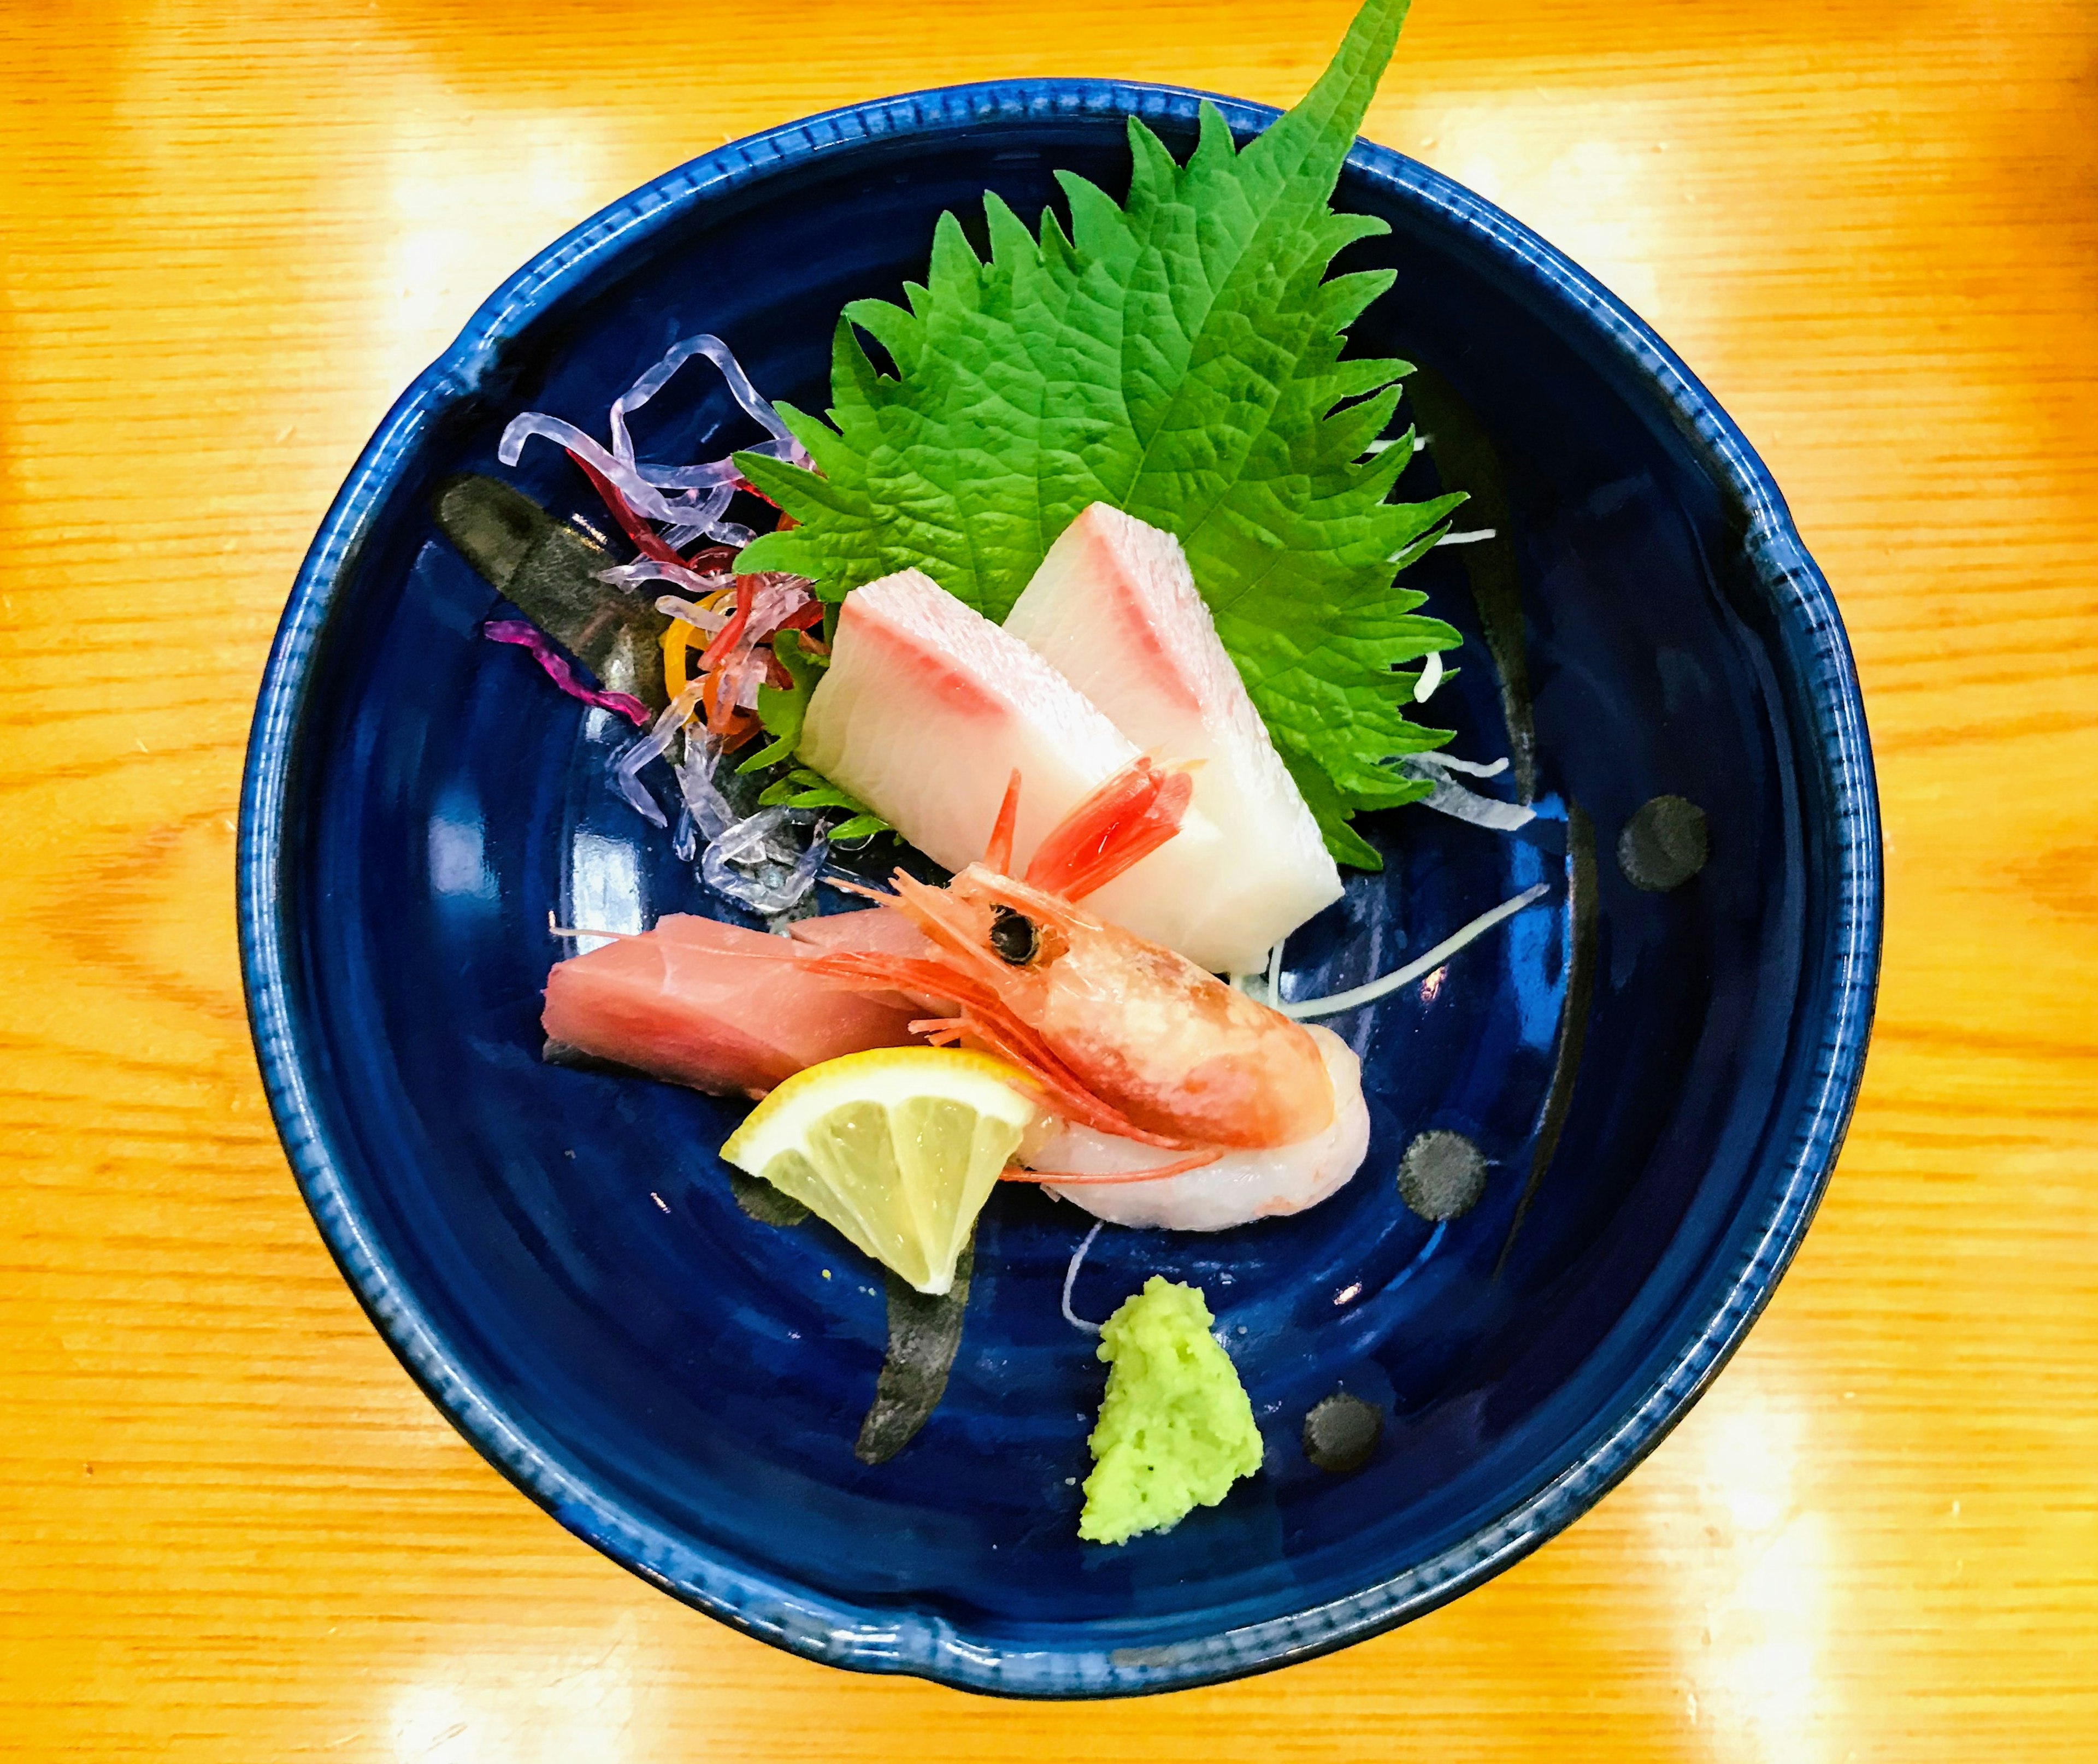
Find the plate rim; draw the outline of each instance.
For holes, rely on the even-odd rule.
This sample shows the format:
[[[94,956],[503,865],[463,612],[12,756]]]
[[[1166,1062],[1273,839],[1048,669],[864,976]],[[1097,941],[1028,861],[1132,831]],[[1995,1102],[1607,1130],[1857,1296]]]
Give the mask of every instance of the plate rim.
[[[1585,1513],[1666,1437],[1724,1365],[1768,1301],[1810,1225],[1840,1151],[1861,1082],[1881,959],[1881,853],[1876,781],[1856,670],[1835,602],[1767,469],[1720,405],[1648,325],[1572,261],[1481,196],[1396,151],[1358,139],[1348,158],[1350,172],[1429,210],[1594,330],[1694,437],[1750,516],[1744,542],[1775,620],[1777,641],[1801,682],[1808,745],[1824,770],[1833,814],[1837,874],[1827,947],[1802,951],[1802,974],[1828,991],[1776,1199],[1736,1262],[1719,1307],[1636,1402],[1574,1463],[1489,1525],[1424,1562],[1325,1605],[1159,1648],[1112,1648],[1082,1641],[1019,1651],[985,1647],[930,1610],[861,1608],[718,1560],[607,1499],[469,1377],[371,1233],[328,1140],[306,1068],[283,906],[287,796],[315,647],[397,467],[447,409],[475,395],[511,337],[612,255],[678,222],[695,207],[786,167],[878,137],[1080,114],[1192,123],[1200,102],[1215,103],[1242,139],[1275,120],[1276,109],[1180,86],[1097,78],[1036,77],[941,87],[838,108],[731,143],[666,172],[583,221],[507,279],[388,410],[331,503],[296,577],[262,678],[244,767],[236,864],[240,955],[250,1023],[268,1101],[292,1169],[327,1248],[379,1332],[440,1411],[500,1472],[577,1537],[663,1591],[739,1630],[810,1659],[862,1671],[911,1674],[976,1692],[1079,1699],[1188,1688],[1294,1664],[1421,1617],[1509,1566]],[[1797,1071],[1797,1035],[1785,1073]]]

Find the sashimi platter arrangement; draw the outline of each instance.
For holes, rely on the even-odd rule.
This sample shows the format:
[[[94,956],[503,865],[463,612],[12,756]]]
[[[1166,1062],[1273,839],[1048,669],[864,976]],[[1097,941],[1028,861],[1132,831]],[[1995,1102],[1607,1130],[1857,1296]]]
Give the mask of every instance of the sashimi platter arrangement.
[[[720,338],[680,340],[610,406],[603,433],[533,410],[509,423],[500,459],[556,445],[604,509],[597,544],[497,476],[454,481],[439,503],[448,533],[555,527],[601,568],[505,581],[515,610],[482,631],[537,658],[554,687],[634,727],[602,779],[690,864],[694,906],[638,932],[548,918],[557,954],[544,988],[545,1057],[612,1084],[676,1084],[755,1104],[719,1151],[754,1231],[814,1216],[887,1270],[952,1358],[979,1218],[1008,1185],[1034,1186],[1108,1226],[1214,1234],[1316,1208],[1363,1171],[1372,1136],[1358,1056],[1380,1007],[1545,896],[1539,881],[1467,924],[1424,928],[1409,960],[1334,996],[1285,998],[1286,946],[1380,859],[1358,816],[1442,812],[1505,833],[1533,810],[1461,781],[1505,768],[1439,752],[1462,733],[1427,726],[1458,631],[1426,613],[1404,573],[1436,545],[1464,542],[1458,494],[1397,499],[1417,441],[1400,415],[1406,363],[1346,356],[1346,328],[1392,282],[1389,272],[1332,274],[1336,253],[1383,226],[1331,208],[1342,164],[1397,38],[1403,3],[1367,0],[1332,65],[1301,106],[1241,147],[1212,108],[1184,164],[1134,119],[1127,199],[1063,174],[1068,208],[1031,230],[992,195],[975,236],[949,213],[905,302],[854,301],[838,319],[828,421],[766,401]],[[1253,1407],[1200,1288],[1153,1275],[1098,1326],[1107,1375],[1074,1522],[1082,1538],[1118,1545],[1219,1502],[1263,1457]],[[717,460],[648,461],[634,428],[714,374],[769,439]],[[938,1399],[945,1364],[859,1442],[869,1464],[902,1450]]]

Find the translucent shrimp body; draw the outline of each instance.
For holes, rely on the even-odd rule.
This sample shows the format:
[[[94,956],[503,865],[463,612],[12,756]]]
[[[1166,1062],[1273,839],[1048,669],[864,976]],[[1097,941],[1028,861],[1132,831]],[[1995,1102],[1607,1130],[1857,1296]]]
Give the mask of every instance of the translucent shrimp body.
[[[1017,778],[990,835],[985,858],[937,889],[898,872],[883,906],[923,935],[921,950],[889,937],[804,960],[809,971],[863,989],[877,985],[940,1004],[946,1015],[914,1022],[914,1031],[995,1053],[1025,1071],[1065,1130],[1025,1158],[1038,1180],[1113,1218],[1129,1213],[1178,1228],[1215,1229],[1314,1204],[1353,1175],[1367,1147],[1367,1121],[1355,1057],[1332,1035],[1299,1025],[1230,987],[1181,957],[1085,911],[1076,899],[1172,835],[1189,793],[1187,778],[1140,761],[1078,810],[1038,848],[1023,880],[1007,875]]]
[[[1353,1176],[1367,1155],[1371,1124],[1360,1087],[1359,1062],[1344,1042],[1328,1030],[1311,1029],[1324,1059],[1334,1104],[1331,1120],[1322,1130],[1292,1143],[1268,1147],[1229,1149],[1201,1168],[1155,1179],[1114,1181],[1113,1177],[1157,1167],[1161,1153],[1149,1147],[1078,1126],[1066,1126],[1053,1139],[1033,1149],[1028,1161],[1041,1169],[1095,1178],[1082,1183],[1045,1184],[1054,1192],[1104,1220],[1126,1226],[1190,1231],[1221,1231],[1262,1218],[1299,1213],[1328,1198]]]
[[[974,865],[941,890],[899,877],[897,907],[913,919],[940,952],[937,959],[996,1001],[995,1010],[963,1008],[950,1022],[966,1039],[1007,1040],[1016,1023],[1045,1047],[1089,1091],[1145,1134],[1187,1145],[1261,1148],[1292,1143],[1322,1131],[1333,1119],[1334,1096],[1312,1033],[1227,985],[1175,954],[1091,915],[1064,898]],[[1028,959],[1016,963],[993,941],[994,930],[1024,924]],[[999,939],[1009,951],[1022,948],[1009,931]]]

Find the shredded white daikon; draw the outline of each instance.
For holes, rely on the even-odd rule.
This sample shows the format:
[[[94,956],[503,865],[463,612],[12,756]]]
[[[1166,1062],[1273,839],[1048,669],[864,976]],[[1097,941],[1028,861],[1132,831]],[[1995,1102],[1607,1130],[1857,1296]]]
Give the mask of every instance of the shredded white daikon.
[[[625,417],[651,400],[686,362],[697,355],[704,356],[718,367],[739,406],[767,430],[774,443],[763,450],[782,458],[799,460],[806,458],[772,405],[759,393],[728,346],[712,334],[699,334],[678,342],[611,406],[611,423],[616,454],[630,462],[635,458]],[[650,480],[683,487],[730,481],[738,474],[731,460],[705,466],[674,468],[672,477]],[[726,467],[726,476],[701,476],[706,473],[720,473]],[[644,473],[665,468],[643,467]]]
[[[1077,1277],[1086,1256],[1105,1223],[1104,1220],[1096,1222],[1087,1232],[1070,1258],[1061,1291],[1060,1308],[1064,1319],[1074,1327],[1095,1336],[1103,1333],[1103,1326],[1080,1317],[1075,1314],[1071,1301]]]
[[[639,463],[626,418],[652,400],[686,361],[700,355],[714,362],[739,406],[767,430],[769,439],[748,450],[805,466],[809,459],[770,403],[758,393],[739,362],[720,339],[704,333],[678,342],[613,402],[608,413],[612,445],[609,451],[573,424],[540,412],[524,413],[511,421],[502,437],[498,455],[507,467],[516,464],[524,441],[536,435],[550,440],[585,460],[614,485],[636,513],[669,529],[664,536],[673,550],[702,536],[740,548],[754,537],[750,528],[723,518],[741,474],[732,457],[683,466]],[[682,493],[666,498],[665,489]]]
[[[1490,762],[1467,761],[1440,752],[1433,752],[1411,757],[1415,762],[1434,770],[1460,773],[1481,778],[1496,777],[1508,770],[1511,761],[1506,756]]]
[[[735,577],[726,572],[704,573],[647,556],[598,573],[596,579],[617,587],[635,587],[654,580],[673,582],[694,594],[708,595],[731,586]]]
[[[1448,774],[1456,770],[1479,776],[1494,776],[1507,766],[1505,759],[1489,767],[1451,760],[1435,753],[1407,756],[1398,763],[1402,774],[1429,782],[1432,792],[1420,805],[1459,820],[1499,832],[1513,832],[1536,818],[1534,808],[1472,792],[1453,780]]]
[[[666,827],[666,818],[654,799],[639,783],[639,774],[647,766],[665,753],[699,704],[704,681],[695,681],[659,716],[649,733],[638,740],[622,754],[613,768],[614,782],[624,798],[654,825]]]
[[[1284,1016],[1300,1020],[1328,1016],[1370,1004],[1421,978],[1477,938],[1547,893],[1547,884],[1538,883],[1477,918],[1411,962],[1391,974],[1346,991],[1322,998],[1277,1003],[1275,1007]]]
[[[770,916],[789,911],[810,893],[830,853],[827,835],[814,816],[778,806],[762,808],[751,816],[739,818],[713,778],[722,756],[717,740],[688,740],[687,761],[675,769],[681,794],[699,834],[708,842],[699,855],[700,878],[711,889],[753,913]]]
[[[655,604],[657,611],[710,634],[719,631],[727,622],[727,615],[704,608],[676,596],[666,595],[659,597]]]

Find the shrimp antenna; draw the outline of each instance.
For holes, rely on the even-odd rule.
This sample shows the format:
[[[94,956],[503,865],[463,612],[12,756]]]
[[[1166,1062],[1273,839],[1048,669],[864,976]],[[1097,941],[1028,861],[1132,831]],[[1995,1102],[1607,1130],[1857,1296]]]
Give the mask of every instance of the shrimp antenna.
[[[893,893],[848,878],[824,875],[818,879],[824,884],[839,892],[866,898],[883,905],[893,904],[896,897]]]
[[[582,928],[562,926],[557,923],[555,912],[550,908],[547,914],[547,929],[550,936],[564,939],[599,938],[612,941],[637,937],[642,933],[586,927]]]
[[[1001,875],[1008,874],[1012,861],[1021,783],[1021,771],[1016,767],[1012,772],[981,861],[985,867]]]

